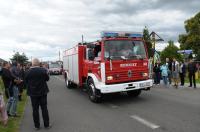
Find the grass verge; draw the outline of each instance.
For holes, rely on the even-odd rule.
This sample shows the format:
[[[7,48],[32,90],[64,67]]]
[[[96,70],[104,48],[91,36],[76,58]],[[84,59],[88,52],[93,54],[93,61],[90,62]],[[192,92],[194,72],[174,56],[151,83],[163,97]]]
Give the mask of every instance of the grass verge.
[[[185,79],[186,84],[187,83],[189,83],[189,78],[187,76]],[[200,78],[198,79],[196,79],[196,84],[200,84]]]
[[[200,84],[200,71],[198,74],[198,79],[196,79],[196,84]],[[189,79],[188,74],[186,74],[185,81],[187,83],[189,83]]]
[[[27,100],[26,92],[24,90],[22,97],[22,101],[19,101],[18,105],[17,112],[20,116],[21,117],[15,117],[17,118],[10,117],[8,121],[8,125],[7,126],[3,126],[1,122],[0,127],[0,132],[19,132],[20,124],[23,117],[25,107]],[[1,77],[0,80],[0,91],[3,91],[1,92],[5,91],[3,90],[4,88]]]

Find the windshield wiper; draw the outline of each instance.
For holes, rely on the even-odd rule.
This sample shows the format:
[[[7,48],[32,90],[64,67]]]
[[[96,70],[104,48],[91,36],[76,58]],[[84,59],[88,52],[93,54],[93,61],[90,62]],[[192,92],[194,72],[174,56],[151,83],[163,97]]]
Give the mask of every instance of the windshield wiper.
[[[144,58],[140,55],[130,55],[127,57],[132,58],[134,57],[134,59],[139,59],[143,60]]]
[[[118,59],[116,60],[120,59],[124,60],[135,59],[139,59],[143,60],[144,58],[140,55],[131,55],[127,56],[114,56],[104,57],[108,60],[115,60]]]
[[[138,59],[143,60],[144,59],[141,55],[137,55],[137,57]]]
[[[130,55],[128,56],[131,60],[131,58],[138,59],[137,55]]]
[[[129,59],[124,56],[120,56],[121,59],[125,60]]]

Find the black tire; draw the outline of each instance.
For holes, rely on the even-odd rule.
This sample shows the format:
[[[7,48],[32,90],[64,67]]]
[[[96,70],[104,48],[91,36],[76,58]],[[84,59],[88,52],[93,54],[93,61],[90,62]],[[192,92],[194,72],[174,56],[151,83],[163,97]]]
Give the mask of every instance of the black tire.
[[[132,91],[127,91],[128,96],[133,97],[137,97],[141,94],[141,90],[134,90]]]
[[[100,103],[102,101],[102,97],[101,92],[97,89],[96,88],[94,84],[94,82],[92,78],[89,78],[87,82],[88,88],[88,92],[89,98],[92,102],[96,103]]]
[[[66,74],[65,80],[66,86],[68,89],[72,89],[73,85],[74,84],[70,81],[69,80]]]

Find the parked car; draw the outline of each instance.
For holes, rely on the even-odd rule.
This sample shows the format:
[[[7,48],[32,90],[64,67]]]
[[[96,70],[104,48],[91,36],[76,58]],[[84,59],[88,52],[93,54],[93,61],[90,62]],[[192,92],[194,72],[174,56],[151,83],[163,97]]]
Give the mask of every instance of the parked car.
[[[49,74],[52,75],[58,75],[62,74],[62,69],[60,65],[56,63],[52,63],[50,64],[49,65]]]

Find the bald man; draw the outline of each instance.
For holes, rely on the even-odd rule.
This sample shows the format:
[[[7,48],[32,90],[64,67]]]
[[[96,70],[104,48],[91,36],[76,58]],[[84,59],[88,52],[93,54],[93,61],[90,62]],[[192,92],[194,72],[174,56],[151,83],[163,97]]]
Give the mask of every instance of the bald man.
[[[43,120],[44,122],[44,127],[48,129],[52,126],[50,125],[49,124],[49,116],[47,106],[47,94],[49,91],[48,87],[46,82],[49,80],[49,77],[46,69],[42,67],[40,67],[40,63],[38,59],[36,57],[32,62],[32,66],[27,72],[25,76],[25,81],[27,85],[27,94],[30,96],[32,105],[33,113],[33,119],[36,131],[40,129],[39,106],[41,107]]]

